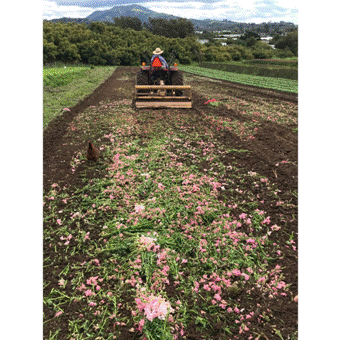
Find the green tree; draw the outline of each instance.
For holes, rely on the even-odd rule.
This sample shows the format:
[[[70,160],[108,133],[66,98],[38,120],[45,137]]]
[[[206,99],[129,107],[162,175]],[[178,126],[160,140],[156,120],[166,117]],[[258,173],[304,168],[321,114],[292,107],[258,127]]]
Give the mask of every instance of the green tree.
[[[58,50],[57,46],[52,42],[49,42],[45,39],[43,39],[43,62],[44,64],[52,62],[54,62],[57,60]]]
[[[103,34],[106,30],[107,26],[107,24],[103,22],[91,22],[88,27],[91,31],[99,34]]]
[[[71,44],[65,36],[60,42],[58,47],[60,58],[61,61],[67,63],[71,62],[76,62],[80,61],[81,57],[79,53],[78,48],[75,44]]]
[[[115,26],[122,27],[120,28],[126,29],[128,28],[133,29],[137,31],[141,31],[143,27],[142,21],[139,18],[135,17],[120,17],[118,18],[114,18],[114,22]]]
[[[275,44],[275,48],[280,49],[285,49],[286,47],[295,55],[293,56],[298,56],[298,32],[297,30],[287,34],[287,35],[280,38],[276,39]]]
[[[148,30],[154,34],[172,38],[184,38],[194,34],[194,28],[192,22],[186,19],[181,18],[177,19],[172,19],[168,20],[161,18],[149,18],[149,22],[146,26]]]
[[[260,35],[257,33],[250,31],[248,31],[246,32],[238,39],[246,41],[251,38],[254,38],[256,40],[260,40]]]
[[[258,59],[269,59],[273,57],[275,53],[274,49],[266,43],[261,41],[258,41],[253,47],[252,52],[255,58]]]

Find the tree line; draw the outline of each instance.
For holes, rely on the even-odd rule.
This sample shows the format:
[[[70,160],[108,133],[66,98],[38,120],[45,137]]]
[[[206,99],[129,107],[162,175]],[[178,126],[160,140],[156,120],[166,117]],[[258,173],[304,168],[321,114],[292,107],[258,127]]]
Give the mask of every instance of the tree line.
[[[280,50],[276,51],[266,44],[257,40],[252,44],[235,44],[228,46],[222,46],[216,40],[203,45],[199,43],[193,33],[192,23],[185,19],[150,19],[147,27],[140,24],[136,18],[116,18],[114,23],[102,22],[93,22],[89,24],[72,22],[68,23],[60,22],[54,23],[47,21],[43,21],[43,61],[44,65],[56,62],[71,63],[81,63],[95,65],[126,65],[136,66],[150,58],[155,47],[160,47],[164,52],[163,56],[169,61],[173,56],[178,63],[188,64],[192,62],[215,61],[222,62],[234,60],[247,60],[257,58],[266,58],[279,57],[281,53],[286,53],[290,52],[284,47]]]

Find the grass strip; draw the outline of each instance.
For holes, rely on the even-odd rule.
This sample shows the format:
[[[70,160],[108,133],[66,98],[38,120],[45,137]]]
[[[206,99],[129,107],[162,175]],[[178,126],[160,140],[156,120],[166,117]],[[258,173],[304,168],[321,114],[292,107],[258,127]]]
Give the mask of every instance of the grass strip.
[[[90,93],[112,74],[116,67],[108,66],[91,69],[86,67],[54,68],[47,68],[43,70],[43,129],[45,129],[51,120],[52,120],[60,114],[64,108],[68,108],[76,104]]]

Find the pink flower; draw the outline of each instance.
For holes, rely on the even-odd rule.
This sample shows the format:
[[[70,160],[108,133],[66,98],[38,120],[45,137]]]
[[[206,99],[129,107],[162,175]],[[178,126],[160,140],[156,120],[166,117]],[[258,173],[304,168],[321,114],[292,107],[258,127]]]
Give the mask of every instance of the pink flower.
[[[232,275],[233,273],[236,277],[237,276],[241,275],[241,273],[239,269],[234,269],[233,271],[232,269]]]
[[[136,298],[135,300],[138,308],[141,313],[144,310],[146,317],[149,321],[151,321],[155,318],[159,318],[161,320],[165,320],[165,317],[170,313],[174,312],[174,311],[171,307],[170,303],[160,296],[155,296],[152,294],[149,296],[145,296],[147,295],[140,294],[141,298]]]
[[[258,283],[264,282],[266,280],[265,276],[262,277],[257,280]]]
[[[55,318],[56,317],[60,316],[63,312],[64,311],[59,311],[55,314]]]
[[[143,327],[144,327],[145,321],[144,319],[140,320],[139,323],[138,330],[141,331],[142,331]]]
[[[72,111],[68,108],[64,108],[63,111],[69,111],[67,112]]]
[[[62,224],[61,219],[57,219],[57,224],[61,225]]]
[[[260,224],[269,224],[270,222],[270,217],[269,216]]]
[[[143,205],[135,205],[135,211],[138,213],[142,213],[142,212],[145,208],[145,206]]]
[[[208,284],[204,284],[203,288],[208,291],[212,290],[211,289]]]
[[[244,277],[246,281],[249,280],[249,275],[248,275],[244,273],[240,274],[243,276],[244,276]]]
[[[60,279],[58,282],[58,285],[63,286],[65,285],[65,283],[64,279]]]
[[[216,102],[216,99],[214,98],[209,100],[205,102],[203,103],[206,104],[213,102]]]
[[[86,282],[88,285],[95,284],[93,285],[97,285],[97,282],[98,276],[94,277],[90,277]]]
[[[215,294],[214,297],[217,301],[221,301],[221,296],[219,294]]]
[[[85,296],[92,296],[93,294],[94,293],[90,290],[86,290],[85,292]]]
[[[149,252],[151,249],[151,248],[156,246],[155,242],[156,240],[156,238],[147,237],[143,235],[139,238],[139,242],[140,248],[145,249],[147,249]]]

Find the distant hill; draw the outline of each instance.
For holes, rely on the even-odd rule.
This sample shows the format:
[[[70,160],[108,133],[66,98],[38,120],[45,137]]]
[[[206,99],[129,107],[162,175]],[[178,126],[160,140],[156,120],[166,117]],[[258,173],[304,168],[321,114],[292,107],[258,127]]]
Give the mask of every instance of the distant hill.
[[[123,16],[124,17],[136,17],[140,19],[144,23],[148,22],[149,17],[152,18],[174,19],[179,18],[172,15],[161,13],[156,12],[148,9],[142,6],[135,4],[131,5],[125,6],[115,6],[109,10],[100,11],[96,11],[89,15],[86,19],[93,21],[103,21],[114,22],[114,18]]]
[[[227,19],[221,20],[207,19],[203,20],[193,19],[187,19],[192,22],[196,31],[219,31],[223,30],[232,33],[243,33],[249,30],[258,33],[273,35],[278,33],[283,34],[297,28],[295,24],[283,21],[275,23],[270,22],[258,24],[252,23],[243,23],[231,21]],[[123,16],[124,17],[138,17],[143,23],[147,23],[149,18],[176,19],[180,18],[173,15],[156,12],[136,4],[131,5],[121,6],[115,6],[108,10],[96,11],[83,19],[75,18],[65,18],[49,20],[52,22],[69,22],[88,23],[96,21],[114,22],[114,18]]]

